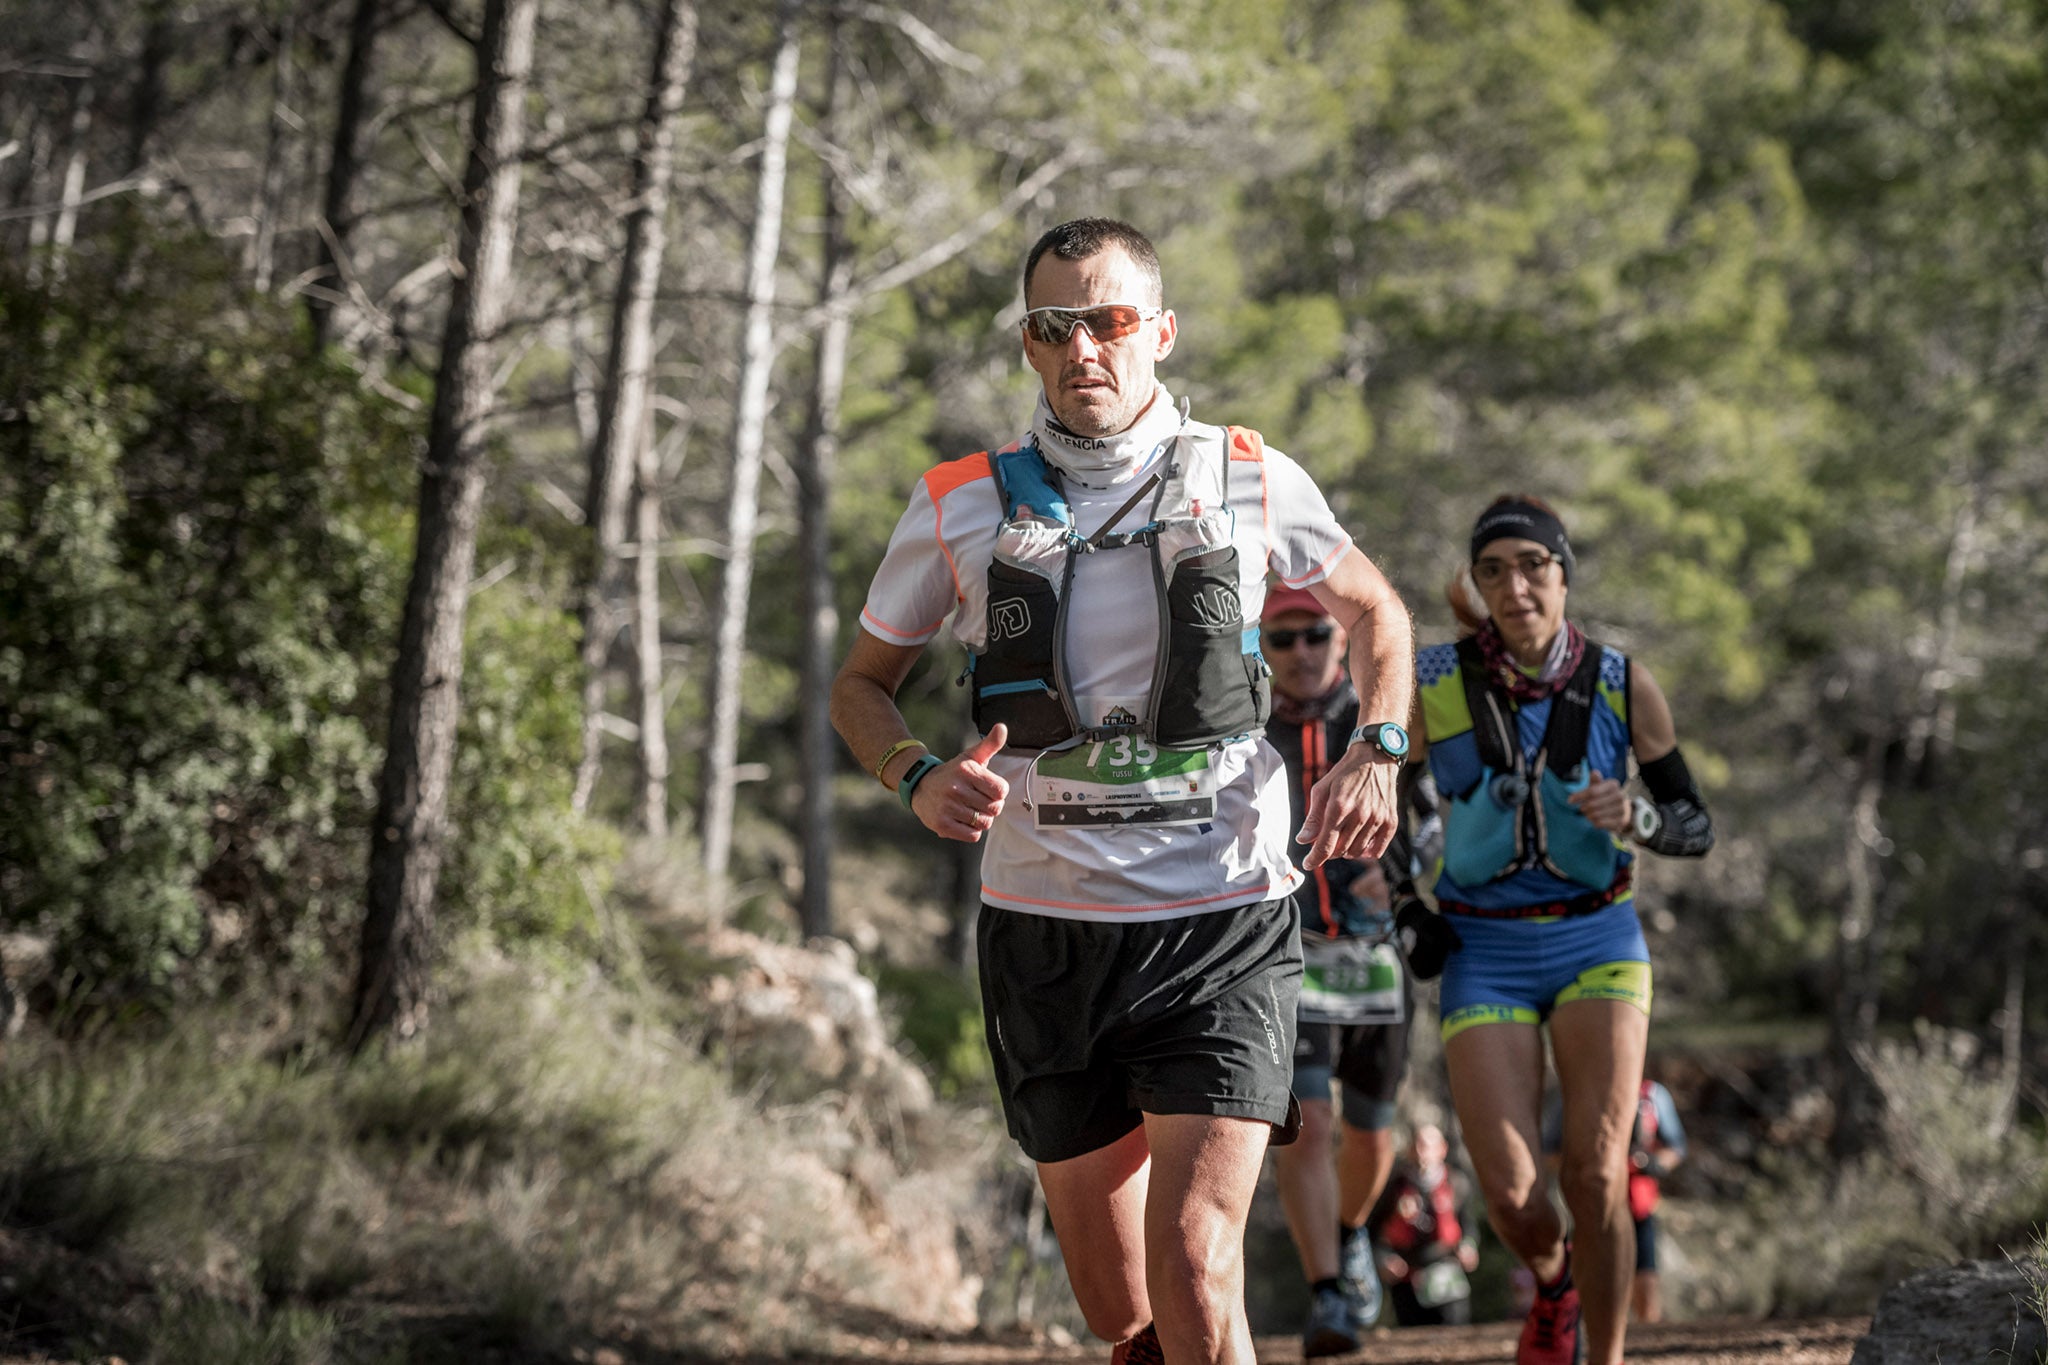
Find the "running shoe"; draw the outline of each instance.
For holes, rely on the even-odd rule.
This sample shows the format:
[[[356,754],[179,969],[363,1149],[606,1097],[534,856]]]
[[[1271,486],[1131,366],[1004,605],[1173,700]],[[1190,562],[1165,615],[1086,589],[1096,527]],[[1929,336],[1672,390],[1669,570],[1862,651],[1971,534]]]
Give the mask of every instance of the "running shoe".
[[[1303,1334],[1303,1356],[1312,1359],[1343,1354],[1357,1349],[1359,1342],[1359,1326],[1347,1294],[1343,1290],[1325,1287],[1312,1291],[1311,1305]]]
[[[1384,1289],[1377,1274],[1371,1235],[1367,1229],[1343,1227],[1340,1223],[1340,1277],[1358,1326],[1362,1329],[1369,1328],[1377,1322],[1382,1312]]]
[[[1514,1365],[1580,1365],[1585,1359],[1580,1330],[1580,1301],[1577,1289],[1567,1280],[1561,1289],[1549,1291],[1540,1290],[1524,1324],[1518,1344]]]
[[[1163,1350],[1153,1325],[1149,1324],[1138,1333],[1113,1347],[1110,1359],[1112,1365],[1165,1365]]]

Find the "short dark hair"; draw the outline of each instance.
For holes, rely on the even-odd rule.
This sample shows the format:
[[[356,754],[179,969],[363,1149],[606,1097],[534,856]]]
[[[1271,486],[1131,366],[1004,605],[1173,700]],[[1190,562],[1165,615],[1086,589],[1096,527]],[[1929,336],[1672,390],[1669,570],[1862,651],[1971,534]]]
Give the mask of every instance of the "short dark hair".
[[[1163,286],[1159,260],[1153,244],[1140,230],[1125,222],[1107,218],[1092,217],[1071,220],[1054,227],[1041,236],[1028,254],[1023,273],[1023,288],[1027,299],[1031,280],[1041,258],[1049,252],[1064,260],[1075,261],[1089,258],[1112,246],[1119,248],[1136,264],[1150,283],[1152,296],[1149,300],[1133,300],[1156,306],[1163,305]]]

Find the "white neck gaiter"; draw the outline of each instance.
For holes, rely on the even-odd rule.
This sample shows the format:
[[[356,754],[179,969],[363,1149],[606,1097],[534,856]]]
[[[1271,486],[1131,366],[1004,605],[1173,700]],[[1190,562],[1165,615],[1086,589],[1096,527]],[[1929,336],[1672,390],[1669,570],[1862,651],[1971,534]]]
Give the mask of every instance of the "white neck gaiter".
[[[1163,384],[1135,423],[1124,431],[1100,438],[1079,436],[1060,424],[1042,391],[1039,396],[1031,427],[1038,449],[1047,462],[1085,487],[1099,490],[1121,483],[1148,466],[1164,445],[1178,434],[1184,420]]]

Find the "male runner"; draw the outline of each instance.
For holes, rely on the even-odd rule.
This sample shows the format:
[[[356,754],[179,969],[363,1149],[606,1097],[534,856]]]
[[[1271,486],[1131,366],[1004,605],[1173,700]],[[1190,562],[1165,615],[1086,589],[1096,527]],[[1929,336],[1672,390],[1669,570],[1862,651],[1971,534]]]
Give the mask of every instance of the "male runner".
[[[1311,479],[1254,432],[1193,422],[1154,376],[1177,337],[1152,243],[1128,223],[1082,218],[1046,232],[1024,262],[1022,348],[1043,389],[1028,431],[1003,449],[942,464],[919,481],[872,584],[858,634],[833,689],[833,720],[857,759],[938,836],[987,843],[977,947],[991,1052],[1009,1129],[1035,1163],[1083,1317],[1121,1361],[1252,1365],[1243,1294],[1243,1226],[1267,1143],[1287,1117],[1300,960],[1285,773],[1260,733],[1270,700],[1256,629],[1267,574],[1311,591],[1350,633],[1350,668],[1373,739],[1353,746],[1313,793],[1301,829],[1311,868],[1335,857],[1377,857],[1394,833],[1394,795],[1413,683],[1409,617],[1390,585],[1336,523]],[[893,698],[919,656],[943,628],[966,647],[979,740],[957,756],[933,754],[911,736]]]

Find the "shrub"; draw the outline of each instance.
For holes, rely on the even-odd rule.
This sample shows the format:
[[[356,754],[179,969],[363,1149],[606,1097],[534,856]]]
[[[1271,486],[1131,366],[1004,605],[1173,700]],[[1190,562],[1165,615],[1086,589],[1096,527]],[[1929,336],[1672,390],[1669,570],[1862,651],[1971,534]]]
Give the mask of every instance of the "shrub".
[[[1869,1311],[1883,1288],[1916,1271],[1959,1259],[1985,1257],[2023,1240],[2025,1230],[2048,1214],[2048,1138],[2036,1129],[2007,1126],[2003,1085],[1979,1066],[1975,1038],[1922,1023],[1911,1040],[1882,1042],[1869,1063],[1884,1101],[1881,1141],[1843,1169],[1831,1167],[1821,1155],[1793,1150],[1770,1153],[1762,1174],[1741,1206],[1685,1206],[1675,1211],[1692,1246],[1712,1246],[1712,1255],[1691,1258],[1701,1269],[1673,1289],[1693,1313],[1746,1314]]]
[[[0,918],[50,938],[56,979],[76,1003],[215,983],[244,965],[289,966],[274,981],[318,981],[318,968],[352,960],[384,725],[384,668],[394,646],[409,566],[421,417],[371,390],[339,357],[308,355],[296,311],[244,293],[219,246],[138,228],[119,242],[117,263],[80,246],[62,284],[37,288],[0,266],[0,773]],[[563,618],[559,547],[494,523],[483,553],[512,559],[519,572],[478,597],[472,616],[444,918],[513,938],[581,932],[617,839],[566,814],[578,740],[575,636]]]

